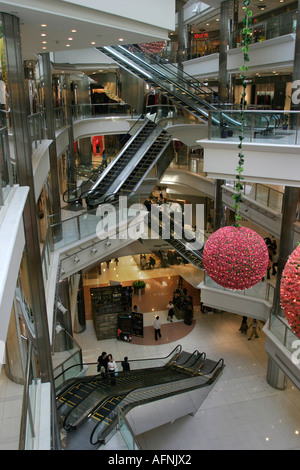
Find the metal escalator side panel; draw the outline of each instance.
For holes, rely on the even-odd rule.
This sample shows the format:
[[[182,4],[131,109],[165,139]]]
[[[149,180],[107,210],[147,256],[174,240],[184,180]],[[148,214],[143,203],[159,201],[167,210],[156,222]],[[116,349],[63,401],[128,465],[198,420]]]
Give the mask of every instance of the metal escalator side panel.
[[[156,125],[151,121],[147,119],[144,124],[141,127],[128,141],[113,161],[109,163],[105,170],[102,172],[100,176],[90,189],[88,193],[89,194],[96,190],[98,187],[113,168],[114,168],[119,164],[122,157],[128,150],[132,144],[140,135],[147,127],[151,128]]]

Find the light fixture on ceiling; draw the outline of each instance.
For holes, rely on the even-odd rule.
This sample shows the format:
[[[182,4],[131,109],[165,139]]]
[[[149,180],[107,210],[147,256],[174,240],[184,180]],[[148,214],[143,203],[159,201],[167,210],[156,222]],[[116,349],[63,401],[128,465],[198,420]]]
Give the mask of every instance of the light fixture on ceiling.
[[[123,38],[119,38],[118,41],[123,42],[125,40]]]
[[[76,29],[72,29],[71,31],[72,33],[76,33],[78,31]]]
[[[80,260],[77,255],[76,255],[73,260],[74,262],[78,263]]]
[[[41,27],[47,27],[47,24],[41,24]]]
[[[94,247],[91,249],[91,253],[95,254],[98,250]]]
[[[46,37],[46,33],[41,33],[42,38],[43,37]]]
[[[91,45],[95,45],[96,43],[97,42],[93,41],[92,40]]]

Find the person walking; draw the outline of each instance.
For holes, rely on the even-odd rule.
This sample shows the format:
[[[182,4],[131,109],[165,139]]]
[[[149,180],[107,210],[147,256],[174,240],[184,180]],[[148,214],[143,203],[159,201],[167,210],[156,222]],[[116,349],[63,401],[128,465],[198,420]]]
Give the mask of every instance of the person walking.
[[[250,337],[248,338],[249,342],[254,335],[256,337],[254,338],[259,338],[258,334],[257,333],[257,328],[260,329],[257,321],[255,320],[257,319],[253,319],[252,323],[251,323],[249,328],[253,327],[252,328],[252,331]]]
[[[130,369],[130,365],[128,361],[128,357],[126,356],[125,355],[123,362],[122,360],[122,365],[123,371],[129,371]]]
[[[173,319],[172,319],[174,315],[174,305],[172,301],[170,300],[167,306],[168,314],[167,320],[171,322],[173,322]]]
[[[108,360],[107,367],[111,382],[111,385],[115,385],[116,383],[115,376],[117,367],[112,355],[110,354],[107,356]]]
[[[159,316],[156,316],[153,325],[155,333],[155,341],[159,340],[158,339],[158,335],[161,339],[161,323],[159,319]]]

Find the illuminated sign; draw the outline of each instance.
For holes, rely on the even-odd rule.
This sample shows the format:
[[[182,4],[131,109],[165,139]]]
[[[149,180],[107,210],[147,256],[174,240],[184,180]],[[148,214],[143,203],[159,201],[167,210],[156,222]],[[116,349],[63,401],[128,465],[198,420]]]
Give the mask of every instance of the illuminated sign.
[[[195,39],[201,39],[206,38],[208,37],[208,33],[206,32],[204,33],[195,33],[194,36]]]

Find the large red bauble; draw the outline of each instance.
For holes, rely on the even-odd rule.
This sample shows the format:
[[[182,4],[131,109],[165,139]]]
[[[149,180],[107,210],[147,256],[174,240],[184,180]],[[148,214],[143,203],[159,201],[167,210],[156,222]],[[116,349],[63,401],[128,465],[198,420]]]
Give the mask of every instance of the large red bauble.
[[[267,247],[262,237],[252,230],[245,227],[240,227],[228,226],[218,230],[211,235],[205,245],[203,253],[203,260],[205,269],[208,275],[218,284],[225,288],[237,290],[243,290],[251,287],[258,283],[266,273],[269,262],[269,256]]]
[[[282,274],[280,288],[280,300],[283,311],[288,322],[296,335],[300,338],[300,244],[292,253],[289,257]]]

